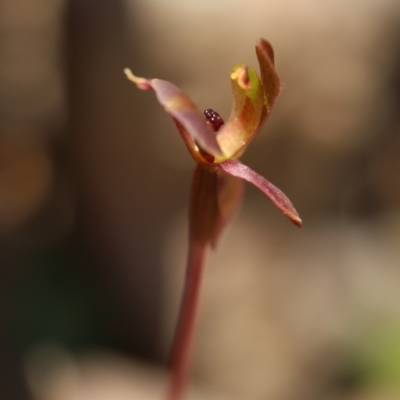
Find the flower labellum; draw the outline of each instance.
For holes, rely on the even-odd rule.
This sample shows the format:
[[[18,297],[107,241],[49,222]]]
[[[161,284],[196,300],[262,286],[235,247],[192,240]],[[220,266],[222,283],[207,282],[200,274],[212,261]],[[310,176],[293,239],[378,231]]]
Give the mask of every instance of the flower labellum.
[[[129,79],[141,90],[154,90],[158,101],[173,120],[191,155],[197,164],[193,177],[189,213],[189,248],[186,280],[180,316],[172,353],[172,368],[171,383],[168,395],[168,400],[177,400],[181,398],[187,378],[191,345],[195,322],[205,253],[208,246],[215,247],[220,234],[240,206],[244,190],[244,182],[249,182],[259,189],[276,207],[298,227],[302,227],[302,221],[294,207],[285,194],[266,179],[238,160],[248,146],[262,128],[269,115],[281,88],[280,80],[274,66],[274,55],[272,47],[266,40],[260,38],[255,47],[260,69],[260,78],[253,69],[241,64],[233,68],[230,75],[233,100],[231,115],[225,123],[218,113],[210,109],[201,112],[193,101],[180,89],[168,81],[157,79],[148,79],[137,77],[128,69],[124,71]]]

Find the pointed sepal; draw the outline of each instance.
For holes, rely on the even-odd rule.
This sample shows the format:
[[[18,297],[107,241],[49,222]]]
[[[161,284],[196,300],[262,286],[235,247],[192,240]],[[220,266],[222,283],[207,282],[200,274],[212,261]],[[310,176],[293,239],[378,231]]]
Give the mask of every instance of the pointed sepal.
[[[282,191],[262,176],[257,173],[247,166],[236,160],[227,160],[216,165],[230,175],[231,175],[242,179],[252,184],[268,197],[273,204],[287,217],[296,225],[301,228],[302,224],[302,221],[298,213],[289,199]]]
[[[259,62],[262,86],[263,86],[264,98],[264,114],[262,117],[260,127],[260,129],[267,119],[276,100],[281,90],[281,82],[274,65],[274,52],[270,43],[264,39],[260,39],[256,44],[256,54]]]
[[[135,83],[139,89],[146,90],[153,89],[159,102],[176,123],[183,139],[190,150],[192,156],[198,155],[195,160],[200,162],[201,158],[197,145],[201,147],[201,149],[213,156],[222,156],[221,149],[217,141],[215,134],[208,125],[203,115],[192,100],[180,89],[176,86],[168,81],[157,79],[148,79],[135,76],[128,68],[124,70],[129,80]]]

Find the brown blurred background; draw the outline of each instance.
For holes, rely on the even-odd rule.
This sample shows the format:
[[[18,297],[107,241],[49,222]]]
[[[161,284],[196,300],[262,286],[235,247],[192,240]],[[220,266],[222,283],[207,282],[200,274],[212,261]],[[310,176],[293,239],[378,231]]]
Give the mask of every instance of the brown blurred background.
[[[303,231],[292,227],[254,188],[248,188],[242,212],[222,241],[217,254],[210,257],[192,379],[199,385],[230,399],[394,399],[400,397],[400,2],[396,0],[317,1],[273,0],[222,1],[100,0],[0,0],[0,399],[33,399],[48,400],[94,398],[157,398],[150,390],[164,381],[147,363],[164,368],[181,291],[186,248],[186,210],[193,163],[173,126],[150,93],[139,92],[122,74],[126,66],[140,76],[165,78],[181,86],[203,108],[214,108],[227,118],[231,103],[228,72],[238,61],[257,67],[253,43],[262,36],[274,45],[277,69],[285,86],[267,125],[242,159],[277,185],[290,197],[304,220]]]

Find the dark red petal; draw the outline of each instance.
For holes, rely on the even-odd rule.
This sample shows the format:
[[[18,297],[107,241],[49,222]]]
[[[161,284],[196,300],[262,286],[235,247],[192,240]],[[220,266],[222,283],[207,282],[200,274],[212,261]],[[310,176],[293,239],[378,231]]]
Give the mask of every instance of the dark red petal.
[[[213,232],[213,236],[211,242],[212,247],[215,248],[218,240],[223,231],[240,209],[242,203],[245,185],[243,180],[235,177],[227,173],[221,169],[217,169],[218,179],[217,192],[218,212],[218,218],[215,223],[215,227]]]
[[[256,52],[260,67],[261,81],[263,86],[264,92],[265,110],[265,114],[263,117],[261,125],[265,122],[280,92],[281,88],[281,84],[280,79],[275,69],[274,62],[274,54],[273,49],[270,43],[264,39],[260,39],[256,44]]]
[[[203,243],[210,243],[214,235],[219,213],[217,192],[218,190],[218,178],[217,169],[213,168],[205,168],[198,164],[193,174],[191,193],[189,216],[190,243],[194,242]]]

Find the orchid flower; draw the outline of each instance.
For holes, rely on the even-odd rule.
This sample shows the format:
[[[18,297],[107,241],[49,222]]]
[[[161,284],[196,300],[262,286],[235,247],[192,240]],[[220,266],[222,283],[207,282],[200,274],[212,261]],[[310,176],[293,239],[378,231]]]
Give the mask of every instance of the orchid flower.
[[[189,247],[185,287],[179,320],[172,353],[172,368],[170,389],[168,395],[168,400],[176,400],[181,398],[188,374],[191,345],[196,317],[200,286],[206,249],[210,246],[214,248],[223,229],[238,209],[241,203],[244,189],[244,181],[251,183],[270,199],[275,206],[297,226],[301,228],[302,222],[295,208],[283,192],[263,177],[237,160],[261,129],[269,115],[281,88],[281,83],[274,66],[274,56],[272,46],[265,39],[260,39],[255,47],[260,69],[260,78],[254,70],[242,64],[235,66],[230,75],[233,97],[233,108],[227,123],[213,110],[207,109],[203,115],[193,101],[175,85],[165,80],[139,78],[128,69],[124,71],[130,80],[143,90],[153,90],[159,102],[173,120],[191,155],[197,164],[193,177],[189,213]]]

